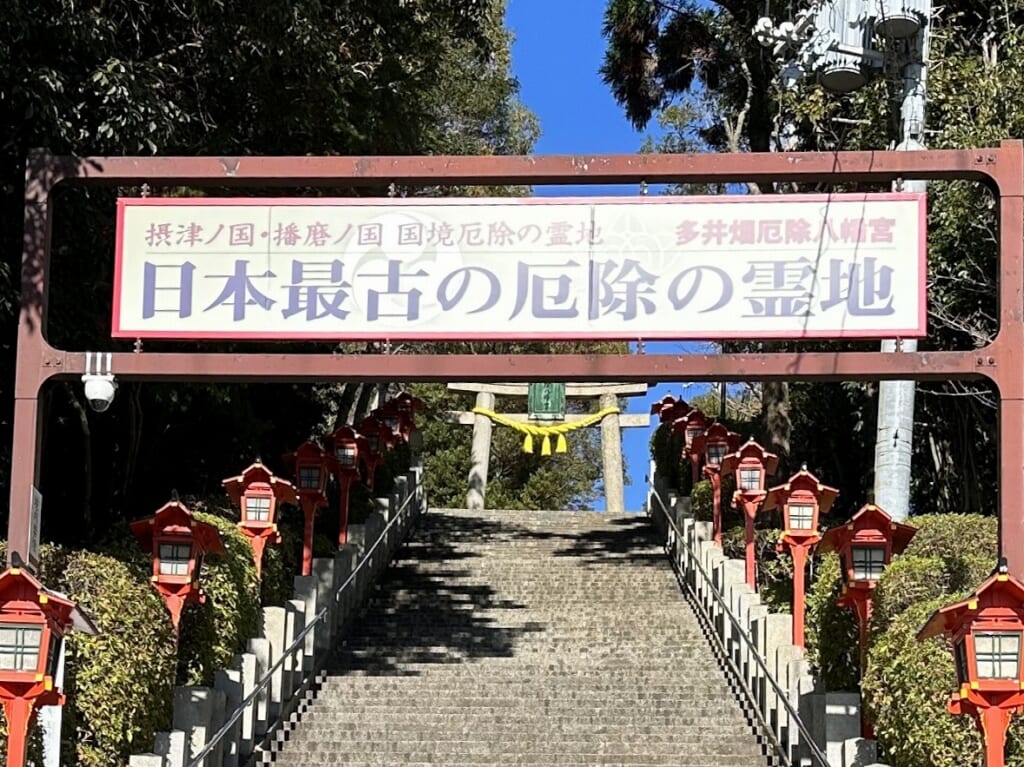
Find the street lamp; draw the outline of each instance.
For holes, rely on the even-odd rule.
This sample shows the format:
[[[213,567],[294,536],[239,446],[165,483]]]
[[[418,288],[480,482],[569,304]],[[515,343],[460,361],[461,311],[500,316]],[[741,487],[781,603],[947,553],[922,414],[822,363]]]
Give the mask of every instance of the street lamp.
[[[316,443],[308,441],[300,445],[293,455],[294,469],[297,480],[296,487],[304,518],[302,575],[310,575],[312,571],[312,559],[315,511],[327,505],[327,499],[325,493],[327,477],[327,457]]]
[[[48,590],[26,569],[16,555],[11,559],[15,564],[0,575],[0,698],[7,725],[7,767],[23,767],[26,763],[28,735],[39,707],[49,705],[62,705],[66,702],[64,692],[56,686],[66,633],[72,628],[94,636],[99,632],[89,617],[64,595]]]
[[[711,482],[713,493],[713,540],[720,545],[722,540],[721,485],[721,464],[728,453],[736,451],[739,447],[740,434],[729,431],[727,427],[716,421],[709,426],[702,434],[694,436],[690,448],[691,457],[695,454],[704,454],[704,474]]]
[[[765,484],[766,476],[774,473],[778,464],[778,456],[767,451],[751,438],[738,451],[728,454],[722,461],[720,474],[727,475],[735,473],[737,489],[730,504],[736,509],[741,503],[744,511],[745,527],[745,572],[747,584],[756,592],[756,563],[754,541],[754,522],[758,507],[765,498]]]
[[[932,615],[918,634],[918,641],[945,634],[951,640],[959,688],[948,703],[948,712],[957,715],[968,714],[974,717],[985,742],[985,767],[1000,767],[1004,765],[1006,732],[1012,715],[1024,708],[1024,670],[1021,653],[1024,630],[1024,585],[1007,573],[1004,560],[996,571],[966,600],[941,608]]]
[[[332,459],[331,463],[339,489],[338,507],[339,521],[339,529],[338,546],[345,546],[347,539],[351,484],[359,473],[360,445],[367,446],[366,438],[359,435],[349,426],[341,426],[325,439]]]
[[[789,478],[785,484],[773,487],[767,491],[763,507],[765,513],[781,507],[783,516],[783,532],[780,538],[779,548],[787,548],[792,556],[794,577],[793,588],[792,632],[794,645],[804,648],[805,582],[805,571],[808,554],[821,537],[818,531],[820,515],[828,512],[838,494],[838,489],[822,484],[804,465],[801,470]]]
[[[700,461],[702,456],[702,450],[694,448],[694,441],[703,434],[709,424],[707,417],[699,409],[693,408],[687,414],[673,422],[673,431],[684,435],[683,455],[690,458],[692,473],[692,482],[695,486],[699,480]]]
[[[257,578],[261,578],[263,552],[268,541],[278,545],[282,540],[276,523],[278,506],[282,504],[298,505],[298,497],[292,484],[275,475],[258,460],[238,476],[225,479],[222,483],[229,495],[232,504],[240,509],[239,529],[248,539],[253,552]]]
[[[840,555],[844,583],[841,595],[837,601],[837,605],[853,608],[858,619],[860,648],[861,670],[866,666],[867,632],[872,610],[873,592],[885,568],[891,561],[893,556],[902,553],[917,531],[913,526],[894,522],[889,514],[875,504],[867,504],[858,511],[846,525],[830,529],[822,536],[820,548],[821,553],[833,551]]]
[[[198,582],[204,558],[208,554],[223,555],[225,551],[219,532],[215,526],[195,519],[189,509],[175,499],[159,509],[154,516],[130,523],[129,527],[143,551],[151,554],[153,561],[152,585],[164,600],[171,616],[172,624],[177,636],[183,606],[187,603],[204,603],[206,598]]]

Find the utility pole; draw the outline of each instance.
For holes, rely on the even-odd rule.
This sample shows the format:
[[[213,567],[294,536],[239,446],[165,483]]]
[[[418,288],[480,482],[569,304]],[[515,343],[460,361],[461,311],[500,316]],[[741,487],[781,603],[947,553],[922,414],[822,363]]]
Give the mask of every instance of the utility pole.
[[[753,33],[764,46],[773,46],[776,57],[795,51],[796,57],[787,59],[782,78],[788,84],[801,75],[815,75],[820,85],[834,92],[852,92],[867,83],[871,69],[882,69],[886,63],[896,64],[900,69],[903,87],[901,110],[901,139],[894,149],[898,151],[924,150],[925,104],[931,10],[931,0],[823,0],[776,27],[770,18],[760,18]],[[913,438],[915,387],[914,381],[885,381],[880,383],[876,439],[874,502],[887,511],[896,522],[906,519],[910,510],[910,484]],[[882,353],[916,352],[917,339],[886,339],[881,344]],[[894,183],[893,192],[926,192],[926,181],[908,180]],[[874,47],[875,37],[888,43],[883,53]]]
[[[874,501],[897,522],[905,521],[910,511],[910,484],[914,425],[915,381],[882,381],[879,386],[878,413],[875,456]],[[929,45],[929,23],[925,22],[908,44],[908,58],[902,69],[903,93],[901,112],[902,131],[898,151],[924,150],[926,85]],[[884,353],[913,352],[917,350],[917,339],[883,341],[880,349]],[[894,191],[926,193],[928,184],[922,180],[909,180],[902,183],[902,189],[894,187]],[[930,18],[930,2],[927,11]]]

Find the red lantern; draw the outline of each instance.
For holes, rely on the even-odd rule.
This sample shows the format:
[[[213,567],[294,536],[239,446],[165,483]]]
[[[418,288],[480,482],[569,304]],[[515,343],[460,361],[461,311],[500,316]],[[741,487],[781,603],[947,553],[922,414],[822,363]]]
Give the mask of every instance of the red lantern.
[[[325,439],[332,461],[332,465],[339,488],[339,537],[338,541],[339,547],[347,544],[347,534],[349,510],[349,500],[351,485],[359,473],[360,454],[368,447],[366,438],[358,434],[349,426],[341,426]]]
[[[158,510],[154,516],[130,523],[130,528],[142,550],[153,556],[153,573],[151,580],[155,589],[161,594],[170,613],[175,632],[178,632],[181,613],[184,603],[205,603],[205,595],[197,582],[206,554],[223,554],[225,550],[217,528],[213,525],[196,520],[188,509],[178,501],[171,501]]]
[[[262,558],[267,541],[279,545],[281,538],[276,522],[278,506],[285,503],[298,506],[298,497],[292,484],[276,476],[258,460],[246,469],[241,475],[222,480],[233,505],[239,508],[241,517],[238,527],[248,539],[253,552],[257,578],[261,578]]]
[[[837,604],[852,607],[857,615],[860,632],[861,668],[863,669],[866,650],[867,628],[871,617],[873,592],[884,569],[891,561],[893,556],[902,552],[916,533],[916,528],[895,521],[881,508],[873,504],[867,504],[853,516],[848,524],[828,530],[821,539],[820,551],[825,552],[834,551],[839,554],[844,572],[844,587]]]
[[[375,469],[383,462],[383,453],[393,436],[390,430],[377,418],[371,415],[360,422],[355,430],[366,439],[368,451],[365,455],[360,454],[360,459],[365,471],[364,477],[367,485],[373,489]]]
[[[727,454],[738,450],[740,437],[737,433],[729,431],[724,425],[716,421],[709,426],[702,434],[694,436],[689,448],[691,456],[703,454],[705,462],[704,473],[711,483],[713,491],[713,541],[721,545],[722,535],[721,492],[721,464]]]
[[[953,694],[948,706],[949,712],[956,715],[968,714],[974,717],[985,742],[985,767],[1002,767],[1005,759],[1005,737],[1011,716],[1024,710],[1024,666],[1021,655],[1024,632],[1024,585],[1008,574],[1003,562],[998,572],[990,577],[966,600],[942,608],[932,615],[917,636],[921,640],[944,634],[951,640],[960,690]]]
[[[659,416],[659,423],[674,423],[679,419],[684,417],[693,409],[682,399],[677,400],[670,394],[668,394],[659,401],[651,405],[650,414]]]
[[[13,566],[0,575],[0,701],[3,707],[8,729],[7,754],[7,767],[23,767],[26,762],[28,735],[39,707],[49,705],[63,705],[66,697],[56,684],[64,637],[70,628],[94,635],[99,633],[89,617],[63,595],[48,590],[29,572],[21,566]]]
[[[327,505],[327,499],[325,494],[328,471],[328,458],[316,443],[308,441],[300,446],[293,455],[294,469],[297,480],[296,485],[300,505],[303,511],[304,521],[302,575],[310,575],[312,571],[312,557],[315,513],[318,509]]]
[[[792,556],[794,572],[793,599],[793,641],[796,646],[804,648],[805,578],[806,560],[811,550],[819,540],[818,526],[819,514],[829,511],[839,491],[823,484],[804,467],[784,484],[771,488],[767,491],[763,507],[763,512],[769,512],[777,508],[782,508],[784,529],[779,546],[788,548]]]
[[[737,489],[731,503],[733,508],[743,507],[745,523],[745,572],[747,584],[756,591],[756,562],[754,546],[754,522],[758,507],[765,498],[765,484],[766,476],[775,472],[778,462],[778,456],[768,451],[751,439],[737,451],[729,454],[722,460],[720,473],[724,476],[735,473],[737,480]]]
[[[681,418],[676,419],[673,423],[673,431],[684,435],[683,455],[689,457],[691,464],[693,485],[698,483],[700,463],[703,454],[703,448],[695,448],[694,444],[709,426],[709,422],[705,415],[698,409],[694,408]]]

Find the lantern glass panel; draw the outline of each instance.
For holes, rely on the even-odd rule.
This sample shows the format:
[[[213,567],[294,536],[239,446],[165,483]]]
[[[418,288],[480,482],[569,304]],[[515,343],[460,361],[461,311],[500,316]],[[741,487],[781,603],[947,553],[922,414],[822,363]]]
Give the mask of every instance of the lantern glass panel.
[[[398,430],[399,426],[399,419],[396,417],[389,417],[385,419],[385,426],[393,432]]]
[[[978,678],[987,679],[1006,679],[1015,680],[1019,679],[1021,636],[1020,632],[1012,631],[994,631],[973,633]]]
[[[191,544],[174,544],[160,543],[159,548],[159,571],[160,575],[188,576],[192,549]]]
[[[747,491],[756,491],[761,489],[761,469],[754,467],[749,468],[740,468],[740,490]]]
[[[717,444],[713,443],[706,446],[706,462],[712,466],[719,466],[721,463],[727,451],[727,444]]]
[[[879,580],[885,568],[885,548],[880,546],[853,546],[852,551],[853,568],[855,580]]]
[[[954,651],[956,670],[959,685],[969,682],[970,678],[968,672],[968,667],[966,645],[965,639],[961,638],[954,646]]]
[[[49,650],[46,662],[47,666],[46,673],[52,677],[56,677],[63,641],[56,631],[51,630]]]
[[[366,436],[370,453],[378,453],[379,451],[380,442],[379,435],[375,434],[371,434]]]
[[[349,445],[344,445],[337,448],[335,452],[338,464],[342,467],[351,468],[356,465],[357,455],[357,451],[356,447]]]
[[[245,498],[245,511],[246,519],[250,521],[257,521],[262,522],[269,521],[271,500],[268,496],[250,496]]]
[[[815,508],[813,504],[803,503],[792,503],[787,505],[789,521],[789,528],[795,530],[809,530],[813,529],[814,515]]]
[[[300,489],[305,490],[319,490],[321,485],[321,469],[319,465],[308,465],[300,467],[299,478]]]
[[[686,428],[685,435],[686,446],[692,445],[694,439],[704,431],[701,428],[697,427]]]
[[[37,671],[42,639],[42,625],[28,625],[21,623],[0,623],[0,670],[9,671]]]

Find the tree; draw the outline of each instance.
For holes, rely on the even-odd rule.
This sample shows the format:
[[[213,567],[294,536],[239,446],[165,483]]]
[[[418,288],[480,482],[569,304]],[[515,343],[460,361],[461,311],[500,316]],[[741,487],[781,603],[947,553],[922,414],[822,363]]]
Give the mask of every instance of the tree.
[[[520,104],[508,64],[508,34],[502,24],[504,0],[438,0],[429,4],[371,0],[299,0],[293,3],[192,0],[168,6],[127,0],[101,6],[55,3],[40,5],[14,0],[0,21],[0,236],[7,258],[0,266],[0,309],[5,330],[0,340],[0,397],[9,398],[14,367],[13,281],[20,265],[24,164],[28,148],[42,146],[57,154],[404,154],[458,151],[495,153],[528,149],[536,132],[530,115]],[[51,386],[45,397],[46,446],[42,490],[47,498],[46,537],[70,541],[87,540],[164,502],[172,486],[201,495],[220,491],[219,481],[259,455],[278,466],[278,456],[320,428],[324,407],[311,388],[288,384],[187,386],[123,383],[112,408],[99,418],[86,409],[78,385]],[[109,348],[114,191],[73,189],[55,196],[50,339],[66,349]],[[0,496],[5,504],[9,418],[0,416]],[[308,194],[387,194],[380,189],[298,190]],[[197,345],[148,342],[145,349],[193,350]],[[153,188],[153,195],[196,194],[194,190]],[[355,390],[349,398],[358,406],[363,392]],[[206,344],[203,351],[236,348]]]

